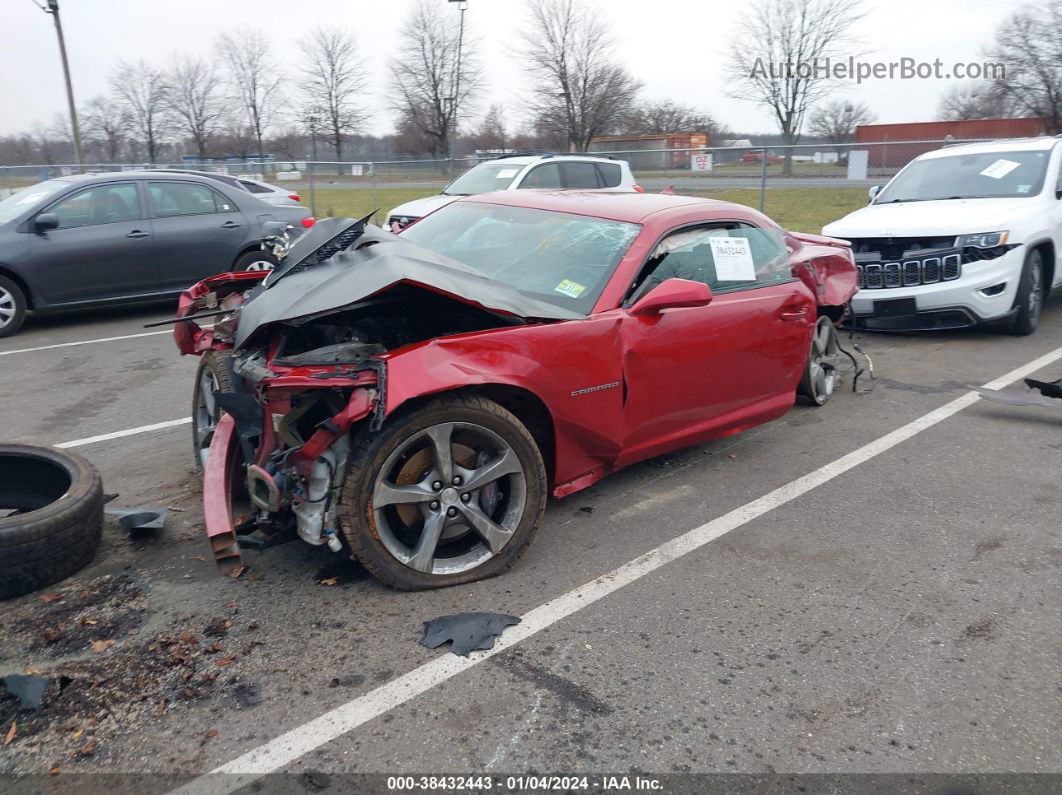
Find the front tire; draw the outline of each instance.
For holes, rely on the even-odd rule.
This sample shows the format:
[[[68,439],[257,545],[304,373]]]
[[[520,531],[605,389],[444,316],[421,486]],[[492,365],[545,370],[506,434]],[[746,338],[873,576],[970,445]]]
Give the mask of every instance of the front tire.
[[[545,509],[547,481],[542,455],[530,432],[512,413],[490,400],[474,396],[452,396],[438,399],[392,418],[379,432],[365,432],[355,446],[342,492],[340,511],[341,529],[354,557],[381,581],[399,590],[421,590],[465,583],[501,574],[513,565],[530,540]]]
[[[0,338],[15,334],[23,324],[27,307],[27,302],[25,294],[17,284],[7,277],[0,276]]]
[[[1015,314],[1008,332],[1017,336],[1028,336],[1036,331],[1045,295],[1043,259],[1040,249],[1033,249],[1027,254],[1015,299]]]
[[[193,450],[197,469],[202,474],[205,470],[210,444],[222,411],[216,399],[216,392],[232,392],[231,354],[226,351],[209,351],[202,356],[198,367],[193,395],[192,418],[192,434]]]

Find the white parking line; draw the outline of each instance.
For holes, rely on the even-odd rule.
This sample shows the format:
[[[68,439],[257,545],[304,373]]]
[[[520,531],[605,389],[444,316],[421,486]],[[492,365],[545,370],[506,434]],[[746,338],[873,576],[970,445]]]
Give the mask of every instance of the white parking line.
[[[165,330],[117,336],[61,343],[6,351],[0,351],[0,356],[34,352],[69,347],[139,338],[165,334],[173,334],[172,329],[163,329]]]
[[[465,658],[446,653],[375,689],[273,739],[175,790],[182,795],[231,792],[250,784],[254,779],[278,770],[306,754],[523,641],[631,583],[824,484],[939,423],[978,401],[978,393],[971,391],[842,457],[657,547],[605,575],[537,607],[524,615],[520,624],[510,628],[496,642],[494,648]],[[997,390],[1062,358],[1061,347],[983,386]]]
[[[148,432],[166,429],[183,425],[191,422],[191,417],[177,419],[128,429],[90,437],[59,443],[55,447],[65,449],[80,447],[100,442],[122,438]]]

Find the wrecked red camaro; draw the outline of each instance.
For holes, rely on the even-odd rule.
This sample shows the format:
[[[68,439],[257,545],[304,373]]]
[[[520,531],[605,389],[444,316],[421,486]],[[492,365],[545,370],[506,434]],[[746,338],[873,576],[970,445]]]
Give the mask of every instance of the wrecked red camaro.
[[[754,209],[716,201],[669,195],[514,191],[462,198],[395,235],[361,221],[327,218],[294,243],[272,273],[226,273],[201,282],[182,295],[175,335],[181,353],[202,355],[193,403],[195,453],[203,468],[206,527],[219,568],[230,576],[243,570],[239,547],[262,547],[294,537],[352,555],[384,582],[406,590],[444,586],[498,574],[513,564],[540,520],[548,495],[564,497],[633,462],[746,429],[784,415],[799,394],[814,406],[826,403],[835,383],[836,331],[857,284],[853,257],[843,241],[786,232]]]

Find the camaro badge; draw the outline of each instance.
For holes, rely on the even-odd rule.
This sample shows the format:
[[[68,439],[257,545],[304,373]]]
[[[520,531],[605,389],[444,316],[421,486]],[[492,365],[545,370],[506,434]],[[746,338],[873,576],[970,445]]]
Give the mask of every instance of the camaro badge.
[[[571,392],[572,397],[596,392],[612,388],[620,387],[620,382],[618,381],[611,382],[599,385],[576,390]]]

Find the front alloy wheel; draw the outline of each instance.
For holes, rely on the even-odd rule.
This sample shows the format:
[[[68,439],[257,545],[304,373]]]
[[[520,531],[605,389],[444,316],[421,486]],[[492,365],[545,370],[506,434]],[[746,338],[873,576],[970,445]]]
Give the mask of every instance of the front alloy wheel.
[[[502,407],[479,397],[441,399],[409,414],[378,434],[369,434],[354,455],[343,495],[342,523],[345,536],[355,556],[380,579],[401,589],[421,589],[467,582],[499,573],[510,567],[529,540],[544,507],[546,488],[544,466],[534,439],[520,421]]]

